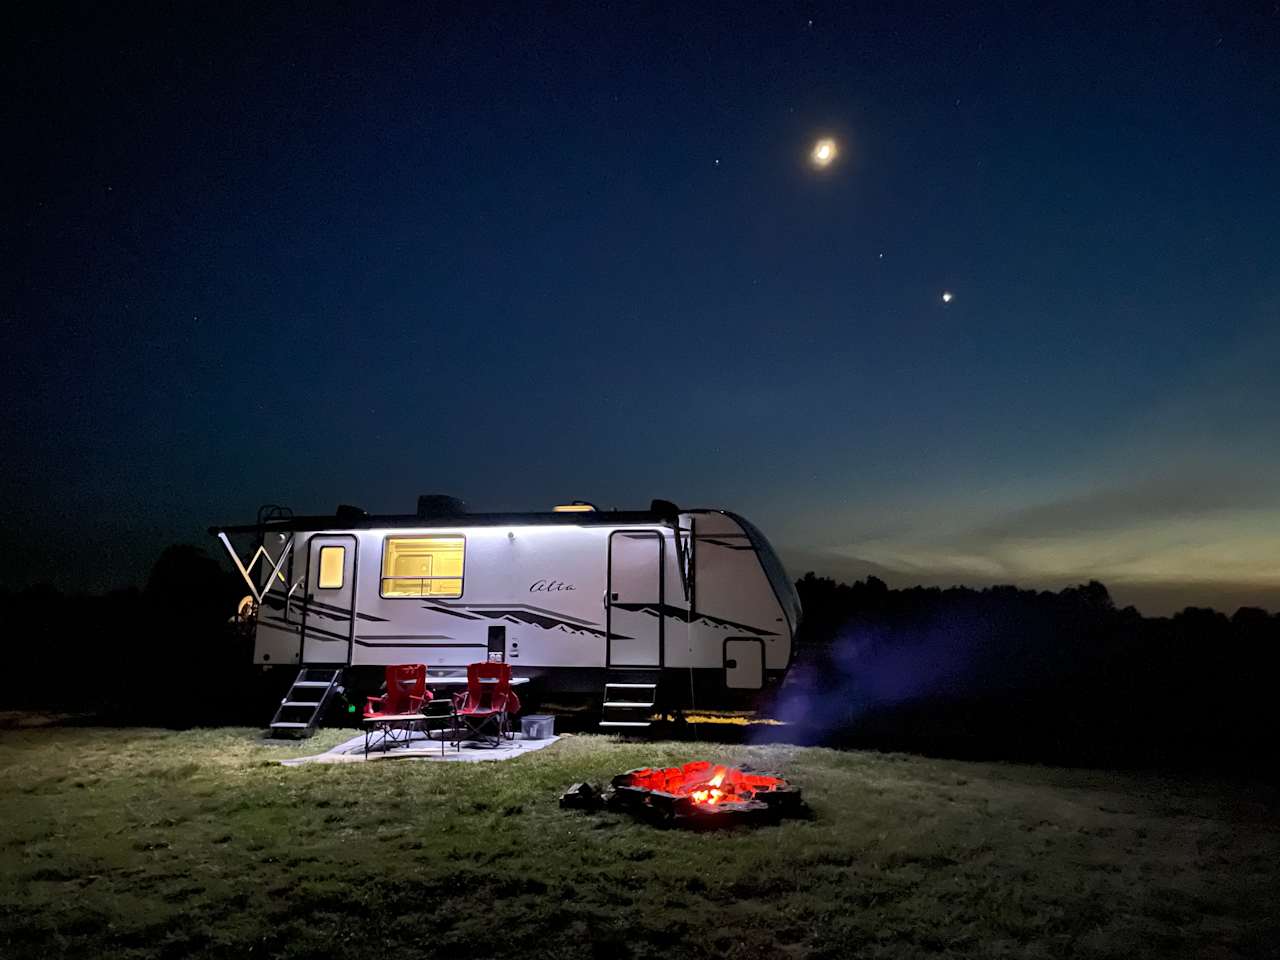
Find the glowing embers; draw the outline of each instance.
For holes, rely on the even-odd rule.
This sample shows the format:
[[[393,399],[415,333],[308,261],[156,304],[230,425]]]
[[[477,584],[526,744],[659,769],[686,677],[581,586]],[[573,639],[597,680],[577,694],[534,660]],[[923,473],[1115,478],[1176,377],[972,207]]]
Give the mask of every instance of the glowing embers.
[[[635,769],[614,777],[612,783],[613,790],[606,800],[610,807],[648,818],[686,825],[717,826],[740,822],[772,822],[782,817],[804,815],[801,792],[779,776],[702,761],[694,761],[679,767]]]

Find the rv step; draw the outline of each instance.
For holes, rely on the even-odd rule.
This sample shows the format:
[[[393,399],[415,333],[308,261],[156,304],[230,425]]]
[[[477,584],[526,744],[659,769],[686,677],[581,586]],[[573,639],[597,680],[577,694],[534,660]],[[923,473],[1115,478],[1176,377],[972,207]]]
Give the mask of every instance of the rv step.
[[[303,737],[311,735],[323,717],[333,695],[342,691],[341,681],[343,671],[339,669],[301,667],[286,696],[282,700],[268,727],[273,731],[287,731]],[[317,699],[300,699],[299,694],[305,691],[319,691]]]
[[[659,671],[649,668],[611,668],[606,676],[601,703],[600,728],[637,729],[649,728],[652,724],[652,715],[660,699],[658,690],[660,675]]]

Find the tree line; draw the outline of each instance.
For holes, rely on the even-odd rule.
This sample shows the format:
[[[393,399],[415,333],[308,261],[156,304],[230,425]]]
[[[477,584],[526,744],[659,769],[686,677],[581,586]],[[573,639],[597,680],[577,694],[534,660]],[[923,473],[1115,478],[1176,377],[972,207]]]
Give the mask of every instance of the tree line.
[[[794,670],[774,709],[814,739],[841,744],[1048,763],[1196,768],[1274,777],[1277,770],[1275,688],[1280,659],[1280,615],[1246,606],[1230,614],[1191,606],[1170,617],[1144,617],[1133,607],[1117,608],[1105,586],[1096,581],[1055,592],[1020,589],[1013,586],[891,589],[875,576],[847,585],[809,572],[797,584],[805,612]]]
[[[1280,615],[1247,606],[1230,615],[1192,606],[1170,617],[1145,617],[1132,607],[1117,608],[1104,585],[1095,581],[1056,592],[1001,587],[892,589],[874,576],[848,585],[809,572],[797,582],[804,610],[793,667],[772,709],[797,738],[837,745],[1050,763],[1195,768],[1275,778],[1280,770],[1274,690],[1280,670]],[[117,722],[175,726],[230,723],[264,725],[289,671],[264,673],[252,667],[252,638],[231,619],[246,590],[242,580],[197,546],[175,545],[163,551],[144,586],[98,595],[67,594],[47,585],[0,592],[9,620],[6,668],[0,672],[0,707],[51,709]]]
[[[93,716],[98,721],[173,726],[237,723],[262,724],[270,701],[250,666],[253,640],[230,621],[246,588],[238,573],[227,571],[201,547],[174,544],[161,552],[143,588],[130,587],[98,595],[65,593],[51,585],[38,585],[16,591],[0,589],[0,599],[10,614],[5,670],[0,673],[0,703],[11,709],[38,709]]]

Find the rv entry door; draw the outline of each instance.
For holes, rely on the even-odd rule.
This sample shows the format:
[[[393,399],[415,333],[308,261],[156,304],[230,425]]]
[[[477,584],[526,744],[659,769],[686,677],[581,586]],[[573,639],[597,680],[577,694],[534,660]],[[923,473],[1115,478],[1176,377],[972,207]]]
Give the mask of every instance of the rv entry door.
[[[608,667],[660,667],[662,662],[663,620],[663,537],[658,531],[615,531],[610,535],[607,597]]]
[[[354,625],[356,560],[357,544],[353,535],[316,535],[309,540],[302,627],[302,664],[349,664]]]

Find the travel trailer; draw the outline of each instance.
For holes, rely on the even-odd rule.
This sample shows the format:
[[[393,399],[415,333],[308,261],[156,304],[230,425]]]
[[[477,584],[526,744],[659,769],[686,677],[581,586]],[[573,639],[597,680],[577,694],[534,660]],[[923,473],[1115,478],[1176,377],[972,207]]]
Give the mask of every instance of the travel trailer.
[[[749,705],[780,683],[791,662],[801,611],[795,587],[765,537],[745,519],[724,510],[679,508],[661,499],[641,511],[604,511],[582,501],[537,513],[470,513],[453,497],[425,496],[414,515],[374,516],[347,506],[330,516],[295,516],[281,508],[264,508],[253,525],[213,527],[251,589],[240,613],[254,626],[254,664],[297,669],[298,677],[271,726],[278,732],[311,732],[333,691],[375,689],[388,663],[426,663],[431,686],[459,683],[469,662],[504,659],[536,698],[600,703],[602,727],[645,727],[655,715]],[[250,560],[244,563],[231,538],[252,536]]]

